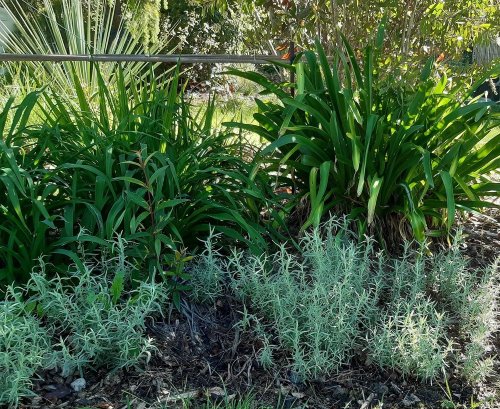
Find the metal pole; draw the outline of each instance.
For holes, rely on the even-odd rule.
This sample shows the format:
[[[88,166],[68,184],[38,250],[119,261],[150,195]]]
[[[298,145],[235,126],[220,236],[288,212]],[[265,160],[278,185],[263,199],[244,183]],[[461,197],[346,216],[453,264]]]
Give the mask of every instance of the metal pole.
[[[136,55],[112,54],[67,55],[55,54],[18,54],[0,53],[0,61],[43,61],[60,62],[71,61],[94,62],[140,62],[163,63],[179,63],[183,64],[204,63],[210,64],[221,63],[239,63],[266,64],[271,62],[280,60],[279,56],[267,55],[256,55],[252,56],[246,55],[214,55],[192,54],[144,55],[140,54]]]

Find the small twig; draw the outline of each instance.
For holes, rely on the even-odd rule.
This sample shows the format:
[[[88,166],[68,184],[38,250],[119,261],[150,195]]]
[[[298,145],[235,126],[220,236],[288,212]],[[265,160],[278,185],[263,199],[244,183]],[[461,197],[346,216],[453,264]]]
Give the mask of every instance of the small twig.
[[[236,328],[233,343],[231,350],[231,359],[234,359],[235,356],[240,342],[240,329],[237,325]]]

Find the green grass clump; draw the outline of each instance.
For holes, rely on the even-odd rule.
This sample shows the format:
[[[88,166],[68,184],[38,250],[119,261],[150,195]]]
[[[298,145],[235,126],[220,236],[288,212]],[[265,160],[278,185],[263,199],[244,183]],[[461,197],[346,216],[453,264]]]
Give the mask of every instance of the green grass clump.
[[[66,104],[64,99],[49,90],[31,93],[16,106],[14,99],[9,99],[0,114],[0,285],[27,281],[35,260],[43,254],[51,264],[64,268],[74,255],[79,244],[91,242],[104,246],[119,232],[127,239],[137,244],[130,251],[146,277],[162,274],[168,281],[175,274],[182,258],[177,255],[196,251],[200,240],[207,236],[211,228],[223,233],[228,240],[249,246],[257,253],[267,247],[266,237],[283,238],[280,232],[285,229],[280,212],[281,207],[272,187],[271,176],[259,170],[259,166],[246,160],[247,144],[229,132],[214,129],[215,102],[208,101],[203,112],[196,112],[179,89],[179,76],[158,80],[152,74],[142,80],[124,79],[125,72],[118,70],[116,92],[108,92],[103,77],[99,77],[100,92],[88,96],[80,89],[78,110]],[[41,106],[43,110],[36,124],[27,125]],[[85,229],[85,234],[79,235],[80,227]]]
[[[17,301],[14,292],[10,288],[8,298],[0,304],[0,405],[6,404],[17,407],[19,399],[24,396],[28,396],[32,394],[30,390],[33,376],[37,370],[53,365],[53,355],[49,333],[42,327],[36,317],[24,314],[25,303]]]
[[[231,400],[227,402],[213,402],[209,401],[203,405],[199,406],[199,409],[270,409],[270,406],[263,406],[258,404],[250,395],[246,397],[241,399],[237,399]],[[186,409],[190,408],[189,404]]]
[[[405,376],[431,381],[446,372],[459,374],[472,383],[485,378],[492,365],[491,338],[495,330],[496,304],[499,294],[493,279],[497,271],[496,263],[488,271],[473,270],[456,249],[431,257],[407,245],[401,259],[390,259],[375,251],[373,242],[367,238],[364,242],[355,241],[344,225],[331,220],[321,228],[305,234],[297,249],[290,250],[283,246],[273,255],[253,256],[234,249],[230,257],[224,258],[214,250],[212,237],[207,242],[207,249],[192,267],[194,294],[208,294],[211,301],[222,294],[226,285],[244,304],[242,327],[252,327],[255,334],[262,339],[262,348],[258,355],[263,367],[273,367],[273,352],[277,349],[288,351],[290,371],[298,380],[331,374],[351,363],[354,357],[368,356],[371,362],[385,368],[396,369]]]

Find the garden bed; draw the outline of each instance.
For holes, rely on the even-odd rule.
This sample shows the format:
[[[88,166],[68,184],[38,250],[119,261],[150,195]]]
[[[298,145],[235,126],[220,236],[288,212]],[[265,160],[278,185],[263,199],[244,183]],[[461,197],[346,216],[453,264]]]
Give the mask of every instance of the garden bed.
[[[258,408],[412,408],[470,409],[499,406],[498,328],[500,230],[499,205],[500,105],[486,98],[471,97],[495,71],[460,73],[443,61],[444,54],[400,71],[404,60],[394,63],[384,43],[385,21],[363,51],[339,33],[334,50],[319,40],[290,64],[276,64],[283,75],[280,80],[261,72],[229,68],[225,73],[247,90],[241,98],[207,97],[187,92],[180,66],[171,74],[140,63],[119,64],[78,61],[56,64],[29,62],[27,68],[10,65],[8,83],[20,86],[18,95],[5,95],[0,121],[0,404],[10,407],[100,409],[157,408],[243,409]],[[49,14],[44,31],[16,13],[11,13],[23,35],[10,37],[10,49],[27,54],[46,54],[53,39],[66,53],[66,30],[107,52],[143,54],[132,33],[114,34],[110,2],[101,0],[93,12],[82,0],[62,1],[63,21],[50,0],[43,0]],[[35,53],[23,47],[31,42],[43,47]],[[87,46],[69,51],[94,53]]]
[[[342,368],[337,374],[308,382],[295,382],[287,367],[286,351],[280,351],[275,355],[276,370],[266,370],[258,363],[257,352],[262,346],[262,340],[250,329],[243,332],[238,325],[242,318],[243,305],[230,295],[217,299],[212,306],[183,302],[181,310],[172,309],[165,320],[148,321],[147,332],[153,339],[157,350],[144,370],[121,370],[110,372],[102,369],[85,372],[86,388],[77,393],[70,385],[79,375],[62,378],[57,371],[42,372],[34,384],[35,399],[24,399],[21,407],[30,408],[50,407],[119,409],[132,408],[190,408],[203,407],[210,401],[222,408],[231,407],[240,399],[251,396],[256,407],[273,408],[459,408],[471,409],[476,407],[497,408],[499,379],[493,378],[472,388],[459,379],[429,383],[403,376],[397,371],[383,370],[366,360],[356,358],[349,367]],[[463,220],[463,229],[467,234],[461,246],[462,250],[476,266],[491,263],[500,253],[499,236],[492,237],[500,228],[500,211],[489,211],[489,219],[473,217]],[[496,353],[500,354],[500,338],[497,333],[495,339]]]
[[[151,326],[151,333],[159,350],[145,371],[119,372],[112,374],[101,371],[88,377],[89,389],[78,393],[72,392],[69,384],[75,379],[69,378],[65,380],[47,373],[46,380],[38,385],[40,397],[25,407],[69,407],[73,408],[90,407],[109,409],[133,407],[185,407],[187,401],[194,405],[189,407],[200,407],[209,399],[219,402],[235,400],[251,393],[259,407],[280,408],[329,408],[360,407],[371,408],[383,402],[383,408],[423,407],[428,408],[441,408],[442,403],[448,399],[441,383],[432,385],[413,380],[403,380],[399,373],[382,371],[364,362],[359,362],[329,378],[309,383],[297,384],[292,381],[286,371],[271,373],[263,370],[257,362],[256,354],[260,341],[251,337],[249,333],[239,333],[234,327],[238,317],[233,313],[241,306],[222,303],[210,310],[204,308],[188,312],[189,317],[178,315],[173,324],[157,323]],[[471,388],[452,381],[450,385],[455,403],[469,403],[474,394]]]

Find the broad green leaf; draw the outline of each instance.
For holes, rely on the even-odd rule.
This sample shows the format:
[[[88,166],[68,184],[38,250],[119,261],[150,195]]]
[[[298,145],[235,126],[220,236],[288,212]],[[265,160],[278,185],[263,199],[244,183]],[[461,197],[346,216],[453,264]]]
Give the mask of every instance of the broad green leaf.
[[[367,220],[369,225],[372,223],[376,212],[378,196],[382,187],[383,183],[383,177],[378,177],[376,174],[368,181],[370,190],[370,194],[367,206],[368,213]]]
[[[451,229],[455,219],[455,200],[454,195],[452,178],[449,172],[443,171],[442,170],[440,174],[443,181],[446,193],[447,205],[447,224],[448,230]]]

